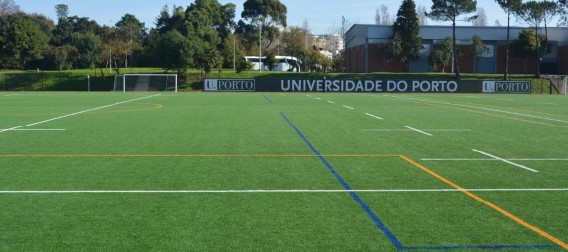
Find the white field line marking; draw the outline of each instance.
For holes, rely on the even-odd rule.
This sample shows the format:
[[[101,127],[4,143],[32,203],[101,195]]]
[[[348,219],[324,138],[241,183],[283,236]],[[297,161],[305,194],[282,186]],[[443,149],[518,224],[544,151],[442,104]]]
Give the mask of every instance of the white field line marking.
[[[321,98],[317,97],[314,98],[317,100],[323,100]]]
[[[404,126],[407,128],[414,131],[424,134],[424,135],[433,136],[432,134],[428,133],[423,131],[409,126]]]
[[[517,164],[508,160],[501,158],[485,152],[477,150],[474,149],[473,151],[481,154],[495,159],[518,167],[532,172],[538,173],[540,171],[518,164]]]
[[[16,131],[64,131],[67,129],[21,129],[17,128],[19,129],[9,129],[7,130]],[[0,129],[1,132],[4,129]]]
[[[553,103],[539,102],[535,102],[535,104],[551,105],[555,105],[557,106],[560,104]]]
[[[423,161],[500,161],[492,158],[491,159],[487,158],[424,158],[420,160]]]
[[[331,101],[326,101],[331,104],[335,104],[335,102]]]
[[[491,158],[492,159],[484,158],[423,158],[422,161],[501,161]],[[568,158],[509,158],[505,160],[514,161],[568,161]]]
[[[23,126],[18,126],[14,127],[7,129],[0,129],[0,133],[4,133],[3,132],[15,130],[22,127]]]
[[[508,99],[495,99],[498,101],[511,101],[511,102],[516,100]]]
[[[470,132],[473,130],[469,129],[424,129],[424,131],[433,132]],[[413,131],[409,129],[363,129],[363,131],[376,131],[385,132],[404,131]]]
[[[546,117],[537,116],[525,114],[515,112],[500,110],[487,108],[468,105],[445,102],[436,101],[419,99],[413,98],[407,98],[395,97],[401,99],[414,100],[418,101],[434,103],[446,105],[462,107],[471,108],[489,111],[501,113],[510,114],[520,116],[545,120],[559,122],[564,123],[568,123],[568,121],[564,120],[555,119]]]
[[[54,118],[26,125],[26,127],[29,127],[45,123],[64,118],[89,112],[118,105],[130,102],[149,98],[163,95],[161,94],[156,94],[158,95],[153,95],[124,101],[103,106],[74,113]]]
[[[369,113],[365,113],[365,115],[375,118],[381,120],[383,120],[383,118],[379,117]]]
[[[463,192],[463,190],[453,189],[375,189],[347,190],[341,189],[337,190],[333,189],[329,190],[307,189],[293,189],[291,190],[8,190],[0,191],[0,194],[207,194],[250,193],[333,193],[358,192],[381,193],[399,193],[432,192]],[[563,191],[568,191],[568,188],[496,188],[494,189],[464,189],[472,192],[476,191],[483,192],[525,192],[530,191],[534,192]]]
[[[349,109],[354,110],[354,108],[346,105],[341,105],[344,107]]]

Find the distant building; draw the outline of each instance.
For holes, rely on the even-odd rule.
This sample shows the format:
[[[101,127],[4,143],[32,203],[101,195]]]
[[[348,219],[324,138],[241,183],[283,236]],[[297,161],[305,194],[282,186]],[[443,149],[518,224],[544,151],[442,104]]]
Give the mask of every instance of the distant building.
[[[483,27],[461,26],[456,28],[456,37],[458,45],[462,49],[463,53],[459,60],[460,73],[504,73],[506,60],[506,41],[507,27]],[[404,66],[397,60],[388,61],[386,57],[386,43],[388,38],[392,33],[392,26],[372,25],[357,25],[351,27],[345,36],[346,49],[345,54],[345,64],[346,72],[358,73],[379,72],[403,72]],[[541,67],[541,74],[568,74],[568,28],[548,27],[548,38],[551,46],[550,51],[542,58]],[[422,39],[425,50],[421,51],[419,59],[410,61],[410,72],[432,72],[432,67],[429,61],[430,54],[442,40],[452,37],[452,26],[422,26],[419,35]],[[538,61],[533,58],[517,58],[511,51],[509,73],[516,74],[531,74],[536,72]],[[472,53],[472,39],[473,35],[479,35],[490,51],[476,60]],[[511,41],[517,39],[520,31],[530,28],[511,27],[510,34]],[[540,29],[539,34],[543,33],[544,29]],[[450,72],[451,68],[445,71]]]
[[[319,49],[319,50],[325,56],[329,58],[332,58],[339,54],[344,48],[344,45],[343,40],[339,34],[323,34],[325,35],[320,35],[314,36],[313,40],[314,42],[314,47],[320,48]]]

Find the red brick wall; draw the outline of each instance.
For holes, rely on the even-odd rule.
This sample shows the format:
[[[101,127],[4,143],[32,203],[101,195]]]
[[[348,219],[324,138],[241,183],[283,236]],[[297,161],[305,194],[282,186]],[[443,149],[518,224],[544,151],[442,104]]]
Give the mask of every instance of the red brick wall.
[[[473,50],[472,46],[468,45],[457,45],[460,49],[461,53],[458,60],[460,73],[473,73],[474,71]]]
[[[369,45],[368,61],[369,63],[369,72],[404,72],[404,66],[400,61],[396,60],[385,62],[385,51],[383,45]],[[365,45],[347,49],[345,54],[346,62],[345,61],[346,72],[361,73],[365,73]],[[512,51],[510,58],[509,73],[514,74],[532,74],[536,72],[537,66],[537,61],[533,58],[525,59],[515,57]],[[461,46],[463,53],[459,60],[460,73],[474,73],[474,64],[471,46]],[[559,74],[568,75],[568,46],[561,46],[558,51]],[[497,73],[503,74],[505,70],[506,52],[506,45],[499,45],[497,51]],[[451,72],[451,65],[444,71]]]
[[[351,60],[352,52],[351,54],[352,49],[350,48],[345,50],[344,55],[345,72],[352,72],[351,65],[352,67]]]
[[[404,72],[404,65],[398,60],[391,60],[387,61],[387,57],[386,48],[384,45],[373,44],[369,46],[369,72]]]
[[[359,48],[358,55],[358,65],[357,72],[362,73],[366,72],[365,71],[365,47],[366,46],[362,45],[357,48]]]
[[[532,58],[528,59],[519,58],[515,57],[511,47],[510,51],[509,74],[532,74],[536,72],[537,64],[536,59]],[[497,73],[504,74],[505,70],[506,60],[506,45],[499,45],[497,52]]]

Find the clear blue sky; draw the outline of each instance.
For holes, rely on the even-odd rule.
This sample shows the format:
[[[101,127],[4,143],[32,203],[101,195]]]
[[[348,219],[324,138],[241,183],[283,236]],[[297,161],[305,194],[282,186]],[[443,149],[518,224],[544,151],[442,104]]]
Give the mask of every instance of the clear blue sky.
[[[168,0],[164,1],[146,0],[39,0],[15,0],[22,10],[29,13],[41,13],[55,20],[56,16],[54,6],[58,4],[65,4],[69,6],[70,14],[82,17],[88,17],[102,25],[114,25],[125,13],[133,14],[148,27],[153,27],[155,20],[163,6],[167,4],[171,9],[174,5],[186,7],[194,0]],[[349,23],[374,24],[375,11],[382,3],[388,7],[391,17],[395,17],[401,3],[401,0],[281,0],[288,8],[288,26],[302,26],[306,19],[311,30],[316,34],[329,33],[332,27],[340,27],[342,15],[349,19]],[[506,25],[506,16],[503,10],[492,0],[478,0],[478,7],[483,7],[488,18],[488,25],[494,25],[497,18],[502,25]],[[231,2],[237,5],[236,15],[239,20],[244,0],[218,0],[222,5]],[[422,5],[429,9],[432,4],[432,0],[415,0],[417,6]],[[524,25],[515,22],[513,17],[511,25]],[[429,25],[440,24],[430,20]]]

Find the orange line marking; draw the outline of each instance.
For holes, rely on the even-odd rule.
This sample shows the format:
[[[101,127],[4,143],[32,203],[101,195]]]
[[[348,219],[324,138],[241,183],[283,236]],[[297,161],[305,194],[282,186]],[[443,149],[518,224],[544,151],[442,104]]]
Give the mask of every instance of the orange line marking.
[[[485,200],[471,192],[458,185],[436,173],[423,166],[409,158],[401,154],[400,157],[409,163],[435,177],[443,182],[460,191],[479,202],[484,204],[490,207],[511,219],[521,225],[535,232],[558,245],[567,250],[568,250],[568,244],[555,237],[536,227],[509,212],[502,208],[486,200]]]

